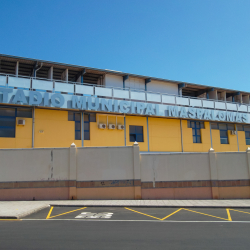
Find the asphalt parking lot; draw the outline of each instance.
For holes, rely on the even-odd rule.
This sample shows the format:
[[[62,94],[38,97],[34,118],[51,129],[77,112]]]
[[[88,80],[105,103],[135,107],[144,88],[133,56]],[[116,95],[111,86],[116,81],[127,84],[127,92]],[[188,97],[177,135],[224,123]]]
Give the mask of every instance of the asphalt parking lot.
[[[236,209],[228,208],[230,209],[220,208],[197,208],[193,209],[185,208],[166,208],[120,207],[56,207],[52,206],[52,207],[47,208],[23,218],[23,220],[82,220],[115,221],[153,221],[157,222],[178,221],[190,221],[194,222],[205,221],[216,222],[221,221],[226,222],[232,221],[234,222],[239,221],[250,222],[250,209]]]
[[[249,236],[250,222],[250,209],[200,208],[160,208],[126,207],[49,207],[36,213],[30,215],[20,220],[0,220],[0,249],[147,249],[169,249],[173,250],[188,249],[249,249],[250,240]]]

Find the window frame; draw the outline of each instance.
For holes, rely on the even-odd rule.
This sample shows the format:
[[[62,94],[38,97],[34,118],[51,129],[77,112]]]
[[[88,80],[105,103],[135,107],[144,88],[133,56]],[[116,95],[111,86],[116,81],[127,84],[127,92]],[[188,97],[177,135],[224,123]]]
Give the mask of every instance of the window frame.
[[[198,143],[202,143],[201,136],[201,129],[204,129],[204,121],[190,120],[188,120],[188,128],[192,128],[192,131],[193,143]],[[194,123],[194,127],[192,127],[192,123]],[[198,142],[198,137],[200,141],[201,142]],[[197,132],[199,129],[199,135]]]
[[[144,139],[143,126],[133,125],[129,125],[129,141],[132,142],[136,142],[134,141],[139,142],[144,142]],[[136,133],[131,133],[131,130],[133,126],[135,130],[135,132]],[[131,135],[135,136],[135,140],[131,140]],[[136,131],[138,129],[139,131],[139,127],[142,131],[142,133]],[[143,137],[142,138],[142,140],[138,139],[139,136]]]
[[[32,109],[30,108],[18,107],[0,106],[0,112],[1,110],[1,109],[5,109],[14,110],[13,115],[1,115],[1,111],[0,114],[0,118],[13,120],[13,126],[6,126],[0,125],[0,131],[2,128],[3,132],[5,130],[12,130],[12,136],[1,136],[1,132],[0,134],[0,138],[16,138],[16,119],[17,117],[24,118],[32,118]],[[27,116],[18,114],[18,112],[21,112],[21,110],[30,111],[29,113],[27,112],[28,115]]]

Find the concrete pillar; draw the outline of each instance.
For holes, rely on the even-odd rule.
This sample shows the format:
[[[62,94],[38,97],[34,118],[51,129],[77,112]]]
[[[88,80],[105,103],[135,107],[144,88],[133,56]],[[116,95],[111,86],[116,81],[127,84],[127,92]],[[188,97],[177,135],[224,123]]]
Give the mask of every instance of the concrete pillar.
[[[218,180],[218,174],[216,160],[216,154],[213,148],[210,148],[209,153],[208,151],[209,157],[210,173],[212,188],[212,198],[215,199],[219,199],[219,195]]]
[[[248,147],[246,151],[247,161],[248,167],[247,165],[248,169],[248,175],[249,177],[248,178],[250,179],[250,147]]]
[[[212,90],[214,91],[209,91],[208,94],[209,99],[211,99],[218,100],[217,91],[218,90]]]
[[[240,92],[240,94],[235,96],[235,102],[242,103],[242,95]]]
[[[249,104],[249,95],[244,95],[243,97],[242,95],[242,100],[244,104]]]
[[[219,95],[218,97],[218,92],[217,94],[218,100],[226,101],[226,91],[222,91],[224,92],[220,92]]]
[[[53,66],[51,66],[48,72],[48,79],[52,80],[53,78]]]
[[[69,200],[73,199],[75,200],[77,199],[76,184],[76,165],[76,157],[77,149],[75,144],[73,143],[72,143],[69,149],[70,153],[69,162],[69,180],[70,184],[69,191]]]
[[[66,70],[62,73],[62,75],[61,79],[64,81],[68,82],[68,69],[64,69]]]
[[[15,75],[18,76],[19,66],[19,61],[17,61],[16,64],[15,71]]]
[[[140,161],[140,153],[139,146],[137,142],[135,142],[133,146],[133,158],[134,176],[134,182],[135,188],[134,186],[135,192],[135,200],[141,199],[141,178]]]

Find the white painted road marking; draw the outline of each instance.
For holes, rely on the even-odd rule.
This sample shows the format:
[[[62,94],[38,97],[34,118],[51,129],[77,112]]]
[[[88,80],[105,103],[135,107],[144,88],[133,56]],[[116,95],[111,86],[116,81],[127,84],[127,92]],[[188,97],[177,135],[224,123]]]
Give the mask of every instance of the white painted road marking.
[[[75,217],[75,218],[79,219],[80,218],[86,218],[90,219],[103,218],[108,219],[112,217],[113,213],[105,212],[98,213],[86,212],[82,212],[81,214]]]

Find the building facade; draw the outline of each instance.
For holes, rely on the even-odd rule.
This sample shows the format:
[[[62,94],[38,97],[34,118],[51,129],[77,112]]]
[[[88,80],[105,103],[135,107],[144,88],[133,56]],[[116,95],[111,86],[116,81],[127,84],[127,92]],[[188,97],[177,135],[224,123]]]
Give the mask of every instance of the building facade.
[[[136,75],[109,70],[105,70],[5,55],[0,55],[0,148],[30,148],[69,147],[73,142],[78,147],[94,147],[127,146],[133,145],[136,140],[139,144],[140,151],[161,152],[207,152],[211,148],[218,152],[237,151],[246,151],[250,144],[250,118],[249,93],[226,89]]]

